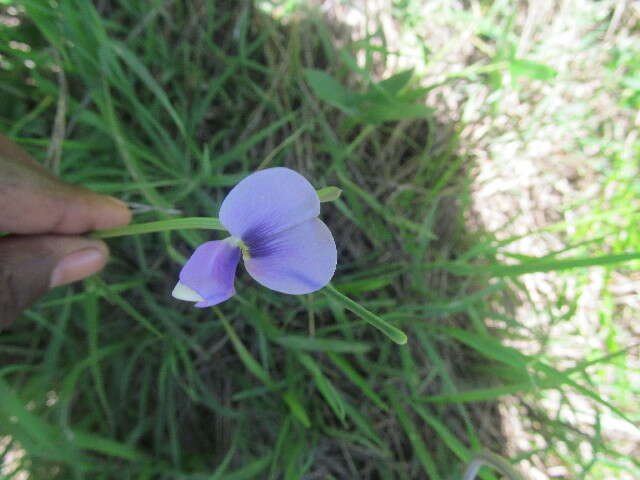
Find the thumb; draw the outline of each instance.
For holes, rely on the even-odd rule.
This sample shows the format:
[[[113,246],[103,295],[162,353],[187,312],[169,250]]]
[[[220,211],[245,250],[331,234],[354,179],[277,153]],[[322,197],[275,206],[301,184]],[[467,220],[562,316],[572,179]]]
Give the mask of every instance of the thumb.
[[[108,257],[108,249],[102,241],[76,236],[52,235],[40,235],[38,236],[11,236],[0,238],[0,328],[8,325],[27,307],[50,288],[77,281],[98,271],[105,265]]]

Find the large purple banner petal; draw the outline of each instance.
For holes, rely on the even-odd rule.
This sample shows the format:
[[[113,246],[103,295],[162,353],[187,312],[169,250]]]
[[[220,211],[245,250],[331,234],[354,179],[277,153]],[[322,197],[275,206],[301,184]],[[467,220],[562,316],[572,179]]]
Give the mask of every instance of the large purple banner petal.
[[[262,285],[279,292],[291,294],[304,294],[318,290],[327,284],[335,272],[337,257],[336,247],[332,234],[326,225],[317,218],[312,218],[296,226],[269,237],[261,236],[254,240],[250,238],[244,241],[249,248],[249,258],[245,259],[245,266],[250,275]]]
[[[283,167],[276,167],[255,172],[238,183],[229,193],[223,202],[219,214],[220,221],[232,235],[245,241],[247,236],[270,236],[318,216],[320,212],[320,203],[316,192],[312,185],[301,175],[294,171]]]

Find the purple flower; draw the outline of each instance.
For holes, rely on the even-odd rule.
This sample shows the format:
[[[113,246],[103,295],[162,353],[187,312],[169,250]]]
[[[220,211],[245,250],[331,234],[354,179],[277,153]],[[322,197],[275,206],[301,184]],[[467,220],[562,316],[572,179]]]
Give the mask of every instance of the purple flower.
[[[232,236],[223,240],[206,242],[197,248],[180,272],[179,281],[171,294],[177,299],[196,302],[195,307],[208,307],[227,300],[235,294],[234,279],[237,266],[241,256],[250,275],[261,284],[275,291],[290,294],[303,294],[315,291],[325,286],[333,276],[336,267],[337,253],[333,237],[327,226],[319,219],[320,203],[316,190],[303,176],[287,168],[277,167],[259,171],[250,175],[237,184],[224,199],[219,214],[220,221]]]

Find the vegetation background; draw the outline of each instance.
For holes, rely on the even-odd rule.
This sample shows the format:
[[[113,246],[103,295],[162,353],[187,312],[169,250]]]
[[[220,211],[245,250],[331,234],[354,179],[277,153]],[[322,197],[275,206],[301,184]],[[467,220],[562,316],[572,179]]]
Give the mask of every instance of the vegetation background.
[[[341,292],[407,333],[409,344],[400,347],[351,312],[339,297],[319,293],[297,297],[274,294],[239,275],[236,297],[213,310],[196,310],[169,297],[178,271],[193,247],[216,233],[188,230],[111,239],[112,262],[100,276],[50,294],[0,337],[0,476],[7,479],[178,479],[182,480],[414,478],[458,479],[475,453],[486,449],[504,457],[527,478],[640,479],[639,229],[640,207],[640,3],[632,0],[431,0],[239,0],[0,0],[0,128],[63,178],[124,199],[136,210],[135,222],[191,216],[214,216],[228,188],[256,168],[283,164],[302,172],[318,187],[336,185],[345,191],[341,199],[322,208],[339,246],[339,268],[333,284]],[[499,478],[487,468],[481,478]]]

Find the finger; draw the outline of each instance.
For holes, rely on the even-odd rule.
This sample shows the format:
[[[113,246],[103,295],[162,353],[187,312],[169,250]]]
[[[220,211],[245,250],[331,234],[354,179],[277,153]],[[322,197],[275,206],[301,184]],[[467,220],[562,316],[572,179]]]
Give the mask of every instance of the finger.
[[[26,308],[39,297],[51,288],[82,279],[102,269],[108,259],[108,249],[102,241],[76,236],[50,235],[34,236],[17,236],[0,237],[0,327],[8,325]]]
[[[6,137],[0,134],[0,231],[22,234],[47,233],[73,234],[114,227],[127,224],[131,218],[131,213],[126,204],[112,197],[98,194],[88,189],[59,180]]]

